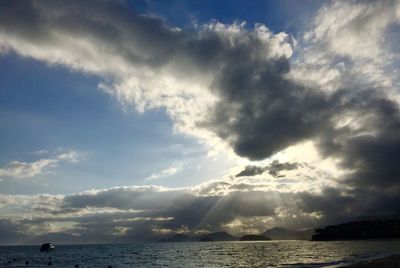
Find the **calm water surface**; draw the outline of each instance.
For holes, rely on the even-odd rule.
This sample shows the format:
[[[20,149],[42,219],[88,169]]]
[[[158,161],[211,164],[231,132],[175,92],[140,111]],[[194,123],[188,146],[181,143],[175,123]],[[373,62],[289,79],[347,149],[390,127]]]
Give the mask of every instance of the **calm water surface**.
[[[0,267],[49,267],[47,263],[51,262],[51,267],[73,267],[77,264],[81,267],[106,267],[110,265],[114,267],[325,267],[367,258],[400,253],[400,241],[350,241],[328,242],[288,241],[242,242],[166,243],[138,243],[127,245],[56,245],[56,249],[49,253],[39,253],[39,246],[6,246],[0,247]],[[29,260],[28,266],[24,263]]]

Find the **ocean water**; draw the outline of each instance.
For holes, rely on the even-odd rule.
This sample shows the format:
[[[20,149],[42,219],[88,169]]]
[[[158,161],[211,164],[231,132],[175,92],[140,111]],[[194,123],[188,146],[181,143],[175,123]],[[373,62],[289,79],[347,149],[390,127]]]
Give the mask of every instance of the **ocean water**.
[[[346,241],[324,242],[298,241],[231,242],[199,242],[177,243],[137,243],[125,245],[56,245],[56,249],[49,253],[39,253],[39,246],[0,246],[0,267],[49,267],[49,261],[52,267],[74,267],[78,265],[82,267],[130,267],[336,267],[341,264],[353,262],[372,257],[378,257],[400,253],[400,241],[372,241]],[[24,263],[29,260],[29,264]]]

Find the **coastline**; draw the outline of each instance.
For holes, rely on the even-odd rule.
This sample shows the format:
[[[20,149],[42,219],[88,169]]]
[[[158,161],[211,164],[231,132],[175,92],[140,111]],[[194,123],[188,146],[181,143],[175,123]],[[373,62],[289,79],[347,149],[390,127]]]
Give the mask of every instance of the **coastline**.
[[[338,267],[347,268],[400,268],[400,255],[398,254],[399,255],[394,255],[378,258],[371,259],[360,262],[356,262],[358,263],[344,265]]]

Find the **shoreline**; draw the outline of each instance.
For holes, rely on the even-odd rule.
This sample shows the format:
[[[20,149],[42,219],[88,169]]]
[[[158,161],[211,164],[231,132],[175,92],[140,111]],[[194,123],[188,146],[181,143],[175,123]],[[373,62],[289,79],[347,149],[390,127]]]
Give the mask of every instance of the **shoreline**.
[[[345,264],[335,267],[346,268],[400,268],[400,254],[395,254],[397,255],[393,255],[382,257],[374,258],[367,260],[358,262],[351,264]]]

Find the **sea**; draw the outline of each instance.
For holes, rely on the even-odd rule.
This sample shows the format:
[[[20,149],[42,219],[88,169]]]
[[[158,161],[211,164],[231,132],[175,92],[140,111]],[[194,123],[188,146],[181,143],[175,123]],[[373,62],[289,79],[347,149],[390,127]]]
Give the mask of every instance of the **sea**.
[[[332,241],[328,242],[312,241],[277,241],[243,242],[196,242],[174,243],[137,243],[118,245],[57,245],[53,251],[45,253],[39,251],[39,246],[0,246],[0,267],[114,267],[293,267],[339,267],[344,264],[348,264],[364,260],[396,254],[400,254],[400,240],[368,240],[366,241]]]

